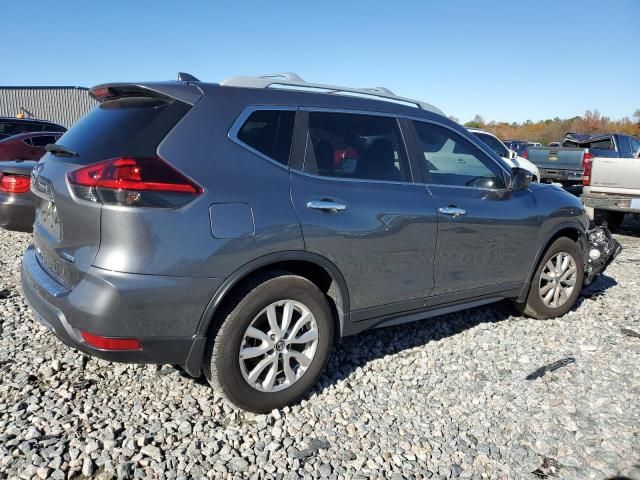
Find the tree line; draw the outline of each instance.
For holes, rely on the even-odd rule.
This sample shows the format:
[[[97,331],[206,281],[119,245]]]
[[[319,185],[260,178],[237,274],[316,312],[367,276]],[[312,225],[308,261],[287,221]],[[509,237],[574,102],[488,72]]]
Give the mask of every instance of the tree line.
[[[567,132],[596,134],[619,133],[632,135],[640,139],[640,108],[634,112],[632,118],[625,117],[620,120],[612,120],[608,117],[601,115],[598,110],[587,110],[583,116],[578,116],[568,119],[554,118],[536,122],[530,120],[520,123],[495,122],[495,121],[486,122],[480,115],[476,115],[473,120],[464,124],[464,126],[484,129],[503,139],[515,139],[541,143],[545,145],[554,141],[561,141]],[[454,117],[450,117],[455,121],[458,121]]]

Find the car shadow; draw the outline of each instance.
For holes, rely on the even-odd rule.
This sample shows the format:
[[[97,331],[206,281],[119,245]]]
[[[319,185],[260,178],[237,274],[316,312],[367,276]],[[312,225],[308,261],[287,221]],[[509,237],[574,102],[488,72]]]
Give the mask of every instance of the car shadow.
[[[631,215],[627,215],[623,223],[615,233],[617,235],[638,238],[640,238],[640,220]]]
[[[322,392],[327,387],[347,378],[355,371],[373,361],[453,336],[480,325],[501,322],[507,320],[519,321],[524,319],[515,309],[510,301],[505,300],[500,302],[459,312],[442,315],[397,326],[384,327],[385,334],[381,335],[380,329],[369,330],[356,335],[344,338],[335,346],[326,368],[318,383],[312,390],[311,394]],[[618,283],[614,279],[606,275],[602,275],[589,286],[584,288],[578,300],[571,311],[575,311],[581,304],[603,294]]]

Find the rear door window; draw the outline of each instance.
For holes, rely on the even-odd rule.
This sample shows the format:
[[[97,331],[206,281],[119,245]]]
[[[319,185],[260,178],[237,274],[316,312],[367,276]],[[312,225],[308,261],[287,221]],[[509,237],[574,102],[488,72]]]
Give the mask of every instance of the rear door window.
[[[396,118],[371,115],[330,112],[309,112],[309,122],[304,167],[304,172],[328,177],[399,182],[411,181],[405,153]]]
[[[258,110],[253,112],[245,122],[238,132],[237,137],[243,143],[280,164],[287,165],[289,158],[295,120],[295,111],[283,110]]]

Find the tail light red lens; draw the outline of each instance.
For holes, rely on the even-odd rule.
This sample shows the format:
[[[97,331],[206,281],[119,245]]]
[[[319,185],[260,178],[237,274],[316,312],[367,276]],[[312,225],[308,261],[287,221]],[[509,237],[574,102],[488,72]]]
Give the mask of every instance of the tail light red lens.
[[[0,191],[7,193],[27,193],[30,189],[30,177],[21,175],[1,174],[0,172]]]
[[[123,157],[107,160],[78,169],[67,174],[68,180],[77,196],[86,200],[103,203],[136,206],[165,207],[169,208],[182,206],[202,193],[202,188],[193,182],[173,167],[160,158],[135,158]]]
[[[80,333],[85,343],[93,347],[103,350],[121,351],[130,350],[137,351],[142,350],[142,346],[139,340],[134,338],[114,338],[95,335],[84,331]]]
[[[528,159],[528,150],[524,150],[522,156],[524,157],[522,158]]]
[[[592,162],[593,156],[590,152],[585,152],[583,158],[583,186],[590,186],[590,180],[592,168]]]

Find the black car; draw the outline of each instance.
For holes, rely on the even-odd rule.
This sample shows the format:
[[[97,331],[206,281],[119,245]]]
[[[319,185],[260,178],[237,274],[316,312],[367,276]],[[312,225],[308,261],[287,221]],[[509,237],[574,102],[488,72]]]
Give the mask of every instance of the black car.
[[[22,133],[47,131],[48,132],[66,132],[67,128],[63,126],[46,120],[30,119],[25,119],[10,117],[0,117],[0,140]]]

